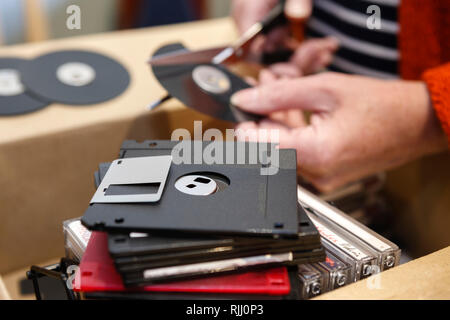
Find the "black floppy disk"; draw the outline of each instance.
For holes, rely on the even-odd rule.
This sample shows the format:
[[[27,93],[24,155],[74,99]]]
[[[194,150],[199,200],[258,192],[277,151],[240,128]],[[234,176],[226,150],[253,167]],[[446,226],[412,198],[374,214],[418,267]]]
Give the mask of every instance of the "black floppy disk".
[[[199,238],[162,237],[138,234],[122,235],[110,234],[108,244],[109,251],[114,260],[119,271],[124,272],[134,271],[146,268],[153,268],[227,259],[248,256],[293,252],[294,258],[298,257],[297,253],[311,251],[321,248],[320,238],[316,229],[300,206],[298,210],[299,219],[302,223],[301,232],[298,239],[284,239],[246,238],[237,239],[229,238],[211,238],[207,237]],[[254,242],[259,239],[263,241]]]
[[[277,239],[249,237],[220,237],[214,236],[192,237],[159,236],[146,233],[108,233],[108,245],[109,251],[120,272],[125,272],[130,268],[136,270],[142,269],[143,266],[150,267],[151,265],[160,266],[191,263],[203,261],[236,257],[248,254],[254,255],[318,249],[321,247],[319,234],[301,206],[298,206],[299,231],[297,239]],[[96,174],[101,181],[109,167],[109,163],[101,163]]]
[[[181,146],[180,142],[160,141],[150,143],[125,142],[121,148],[122,158],[113,162],[82,219],[83,224],[94,230],[120,231],[131,232],[139,231],[164,232],[165,234],[182,232],[202,234],[298,238],[297,198],[296,189],[296,150],[278,149],[266,144],[235,142],[185,142]],[[189,149],[180,150],[189,145],[191,149],[200,148],[200,152],[214,147],[223,154],[224,159],[229,158],[233,164],[195,164],[195,151],[191,155],[191,164],[174,164],[167,154],[182,153]],[[263,161],[257,160],[253,164],[249,145],[255,146],[258,154],[264,154]],[[269,166],[276,169],[276,174],[266,175],[260,173]],[[152,174],[151,170],[157,172],[155,179],[146,181],[144,175]],[[266,162],[276,154],[277,160],[272,163]],[[235,162],[243,152],[241,165]],[[193,189],[200,190],[200,194],[196,194]],[[115,202],[107,202],[111,199],[119,200]]]
[[[200,278],[216,275],[230,274],[264,269],[282,265],[287,266],[296,266],[300,264],[319,262],[324,260],[325,255],[323,249],[318,249],[310,251],[299,251],[294,253],[268,254],[257,256],[243,257],[198,263],[157,268],[146,268],[144,265],[143,268],[128,272],[119,271],[126,286],[140,286],[148,284],[153,284]]]

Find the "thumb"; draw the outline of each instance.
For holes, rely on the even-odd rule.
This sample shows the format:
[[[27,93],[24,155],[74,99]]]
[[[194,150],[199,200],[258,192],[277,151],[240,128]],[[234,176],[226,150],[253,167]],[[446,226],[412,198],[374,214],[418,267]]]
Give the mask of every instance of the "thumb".
[[[284,79],[278,80],[259,86],[242,90],[234,94],[231,98],[231,104],[248,112],[260,114],[269,114],[276,111],[294,109],[298,109],[315,112],[326,111],[330,109],[327,102],[330,100],[319,87],[319,82],[315,80],[315,76],[310,76],[296,79]]]

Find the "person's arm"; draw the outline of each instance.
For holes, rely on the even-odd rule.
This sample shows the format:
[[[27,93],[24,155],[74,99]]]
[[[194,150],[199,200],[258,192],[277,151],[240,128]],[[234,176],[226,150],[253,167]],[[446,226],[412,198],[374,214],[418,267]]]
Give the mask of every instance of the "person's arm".
[[[427,85],[430,96],[434,109],[439,120],[447,136],[449,145],[450,147],[450,63],[429,70],[424,73],[423,78]]]

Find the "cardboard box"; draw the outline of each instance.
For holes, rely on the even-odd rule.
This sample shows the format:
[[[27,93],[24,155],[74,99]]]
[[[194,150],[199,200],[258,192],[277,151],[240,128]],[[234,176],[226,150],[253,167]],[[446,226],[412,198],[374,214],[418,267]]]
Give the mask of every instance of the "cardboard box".
[[[10,300],[11,298],[7,289],[5,285],[1,276],[0,277],[0,300]]]

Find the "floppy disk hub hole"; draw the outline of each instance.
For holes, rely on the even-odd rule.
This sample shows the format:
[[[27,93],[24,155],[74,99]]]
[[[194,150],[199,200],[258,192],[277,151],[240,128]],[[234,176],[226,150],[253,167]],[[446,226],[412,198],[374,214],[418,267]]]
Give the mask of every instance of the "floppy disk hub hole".
[[[219,174],[206,172],[199,172],[182,176],[176,180],[175,184],[175,188],[179,191],[186,194],[197,196],[207,196],[213,194],[222,190],[226,188],[230,183],[228,178]]]
[[[202,178],[203,177],[199,177],[197,178],[193,181],[201,183],[206,184],[210,183],[211,181],[210,179]]]

